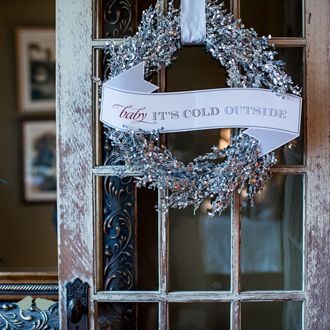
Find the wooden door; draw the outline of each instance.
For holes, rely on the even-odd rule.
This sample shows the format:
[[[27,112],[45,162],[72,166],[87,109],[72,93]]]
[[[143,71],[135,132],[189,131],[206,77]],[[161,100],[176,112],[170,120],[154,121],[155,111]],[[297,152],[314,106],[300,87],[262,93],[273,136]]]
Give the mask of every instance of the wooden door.
[[[166,195],[164,191],[150,192],[136,189],[130,172],[125,179],[117,179],[111,162],[111,153],[98,117],[98,85],[92,77],[103,78],[107,69],[102,50],[108,38],[119,38],[134,34],[142,9],[149,6],[151,1],[57,0],[57,99],[59,199],[58,203],[59,225],[59,256],[60,312],[62,329],[186,329],[266,329],[327,329],[329,325],[329,237],[329,102],[329,66],[328,62],[329,4],[326,0],[286,1],[270,1],[265,4],[251,0],[234,0],[225,4],[233,13],[262,34],[273,34],[272,42],[279,47],[279,56],[289,63],[287,70],[304,89],[304,120],[302,136],[294,150],[278,150],[279,164],[273,170],[273,180],[258,200],[257,206],[252,210],[246,203],[244,193],[233,198],[231,209],[221,217],[210,222],[202,211],[194,217],[191,211],[172,211],[167,214],[157,213],[153,206]],[[178,53],[178,59],[170,68],[161,71],[154,79],[161,87],[161,91],[219,87],[223,84],[224,75],[204,53],[201,47],[187,47]],[[185,158],[201,151],[215,140],[225,145],[230,137],[230,130],[169,135],[167,141],[173,150]],[[195,84],[194,76],[201,77],[204,71],[209,73]]]

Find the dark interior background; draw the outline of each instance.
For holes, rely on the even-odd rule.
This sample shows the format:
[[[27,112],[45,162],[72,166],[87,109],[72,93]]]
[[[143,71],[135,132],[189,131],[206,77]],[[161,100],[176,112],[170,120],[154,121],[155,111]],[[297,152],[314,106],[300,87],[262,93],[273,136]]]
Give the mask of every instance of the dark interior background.
[[[55,203],[24,203],[22,196],[22,158],[21,123],[30,117],[19,115],[18,110],[18,101],[16,67],[16,55],[15,32],[16,27],[55,27],[55,0],[13,0],[0,2],[0,41],[1,45],[0,60],[0,91],[1,99],[0,122],[0,179],[6,180],[6,184],[0,184],[0,272],[18,272],[27,271],[40,272],[57,271],[57,250],[55,212]]]

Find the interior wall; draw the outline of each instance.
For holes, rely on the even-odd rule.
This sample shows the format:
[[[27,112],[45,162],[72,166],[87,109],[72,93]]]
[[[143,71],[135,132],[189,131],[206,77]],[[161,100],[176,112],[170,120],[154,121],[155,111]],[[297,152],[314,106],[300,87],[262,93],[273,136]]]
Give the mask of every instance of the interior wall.
[[[57,271],[57,255],[55,209],[55,204],[27,204],[22,202],[22,179],[21,172],[22,168],[21,137],[20,123],[24,120],[17,110],[18,98],[16,76],[15,27],[55,27],[55,0],[12,0],[10,1],[1,1],[0,6],[0,92],[1,98],[0,121],[0,179],[7,180],[6,184],[0,184],[0,272],[7,271]]]

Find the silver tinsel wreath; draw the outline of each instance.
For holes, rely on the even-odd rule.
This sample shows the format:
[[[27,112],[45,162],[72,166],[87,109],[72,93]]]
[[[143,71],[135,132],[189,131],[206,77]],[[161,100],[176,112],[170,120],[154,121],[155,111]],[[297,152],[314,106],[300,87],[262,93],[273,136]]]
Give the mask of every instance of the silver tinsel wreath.
[[[154,189],[163,189],[169,192],[168,196],[158,208],[166,211],[169,207],[184,208],[193,204],[195,211],[205,199],[210,198],[211,202],[210,217],[220,213],[230,205],[232,194],[236,191],[240,192],[245,186],[252,204],[255,195],[270,177],[270,167],[276,163],[275,153],[270,153],[261,157],[257,140],[242,132],[231,140],[231,145],[224,149],[213,146],[210,153],[198,157],[186,165],[175,158],[169,149],[159,144],[159,130],[151,133],[115,130],[106,126],[106,134],[115,153],[112,165],[125,164],[126,168],[141,173],[136,179],[138,185]],[[223,5],[215,1],[206,5],[207,32],[205,48],[228,72],[227,85],[231,87],[267,88],[282,96],[287,91],[299,96],[301,90],[293,84],[291,79],[282,69],[284,63],[275,59],[276,52],[273,46],[269,45],[269,37],[258,38],[254,29],[246,29],[239,19],[223,10]],[[169,2],[167,13],[163,14],[160,2],[143,13],[142,20],[137,33],[132,37],[125,38],[120,44],[109,42],[104,50],[109,69],[109,78],[113,77],[141,62],[145,62],[145,77],[149,76],[163,67],[167,67],[174,59],[175,52],[181,47],[180,22],[180,11],[174,8],[173,2]],[[118,170],[118,176],[124,175],[124,170]]]

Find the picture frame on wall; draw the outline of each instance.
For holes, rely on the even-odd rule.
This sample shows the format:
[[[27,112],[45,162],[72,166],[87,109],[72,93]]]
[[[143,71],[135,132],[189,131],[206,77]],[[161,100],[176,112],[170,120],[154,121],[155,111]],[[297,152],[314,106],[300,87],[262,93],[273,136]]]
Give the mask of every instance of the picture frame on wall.
[[[52,202],[56,201],[56,127],[55,120],[26,120],[22,122],[22,136],[23,164],[23,200],[26,202]]]
[[[16,42],[17,72],[18,94],[18,104],[19,112],[23,114],[39,113],[42,114],[55,112],[55,28],[25,28],[21,27],[16,29]]]

